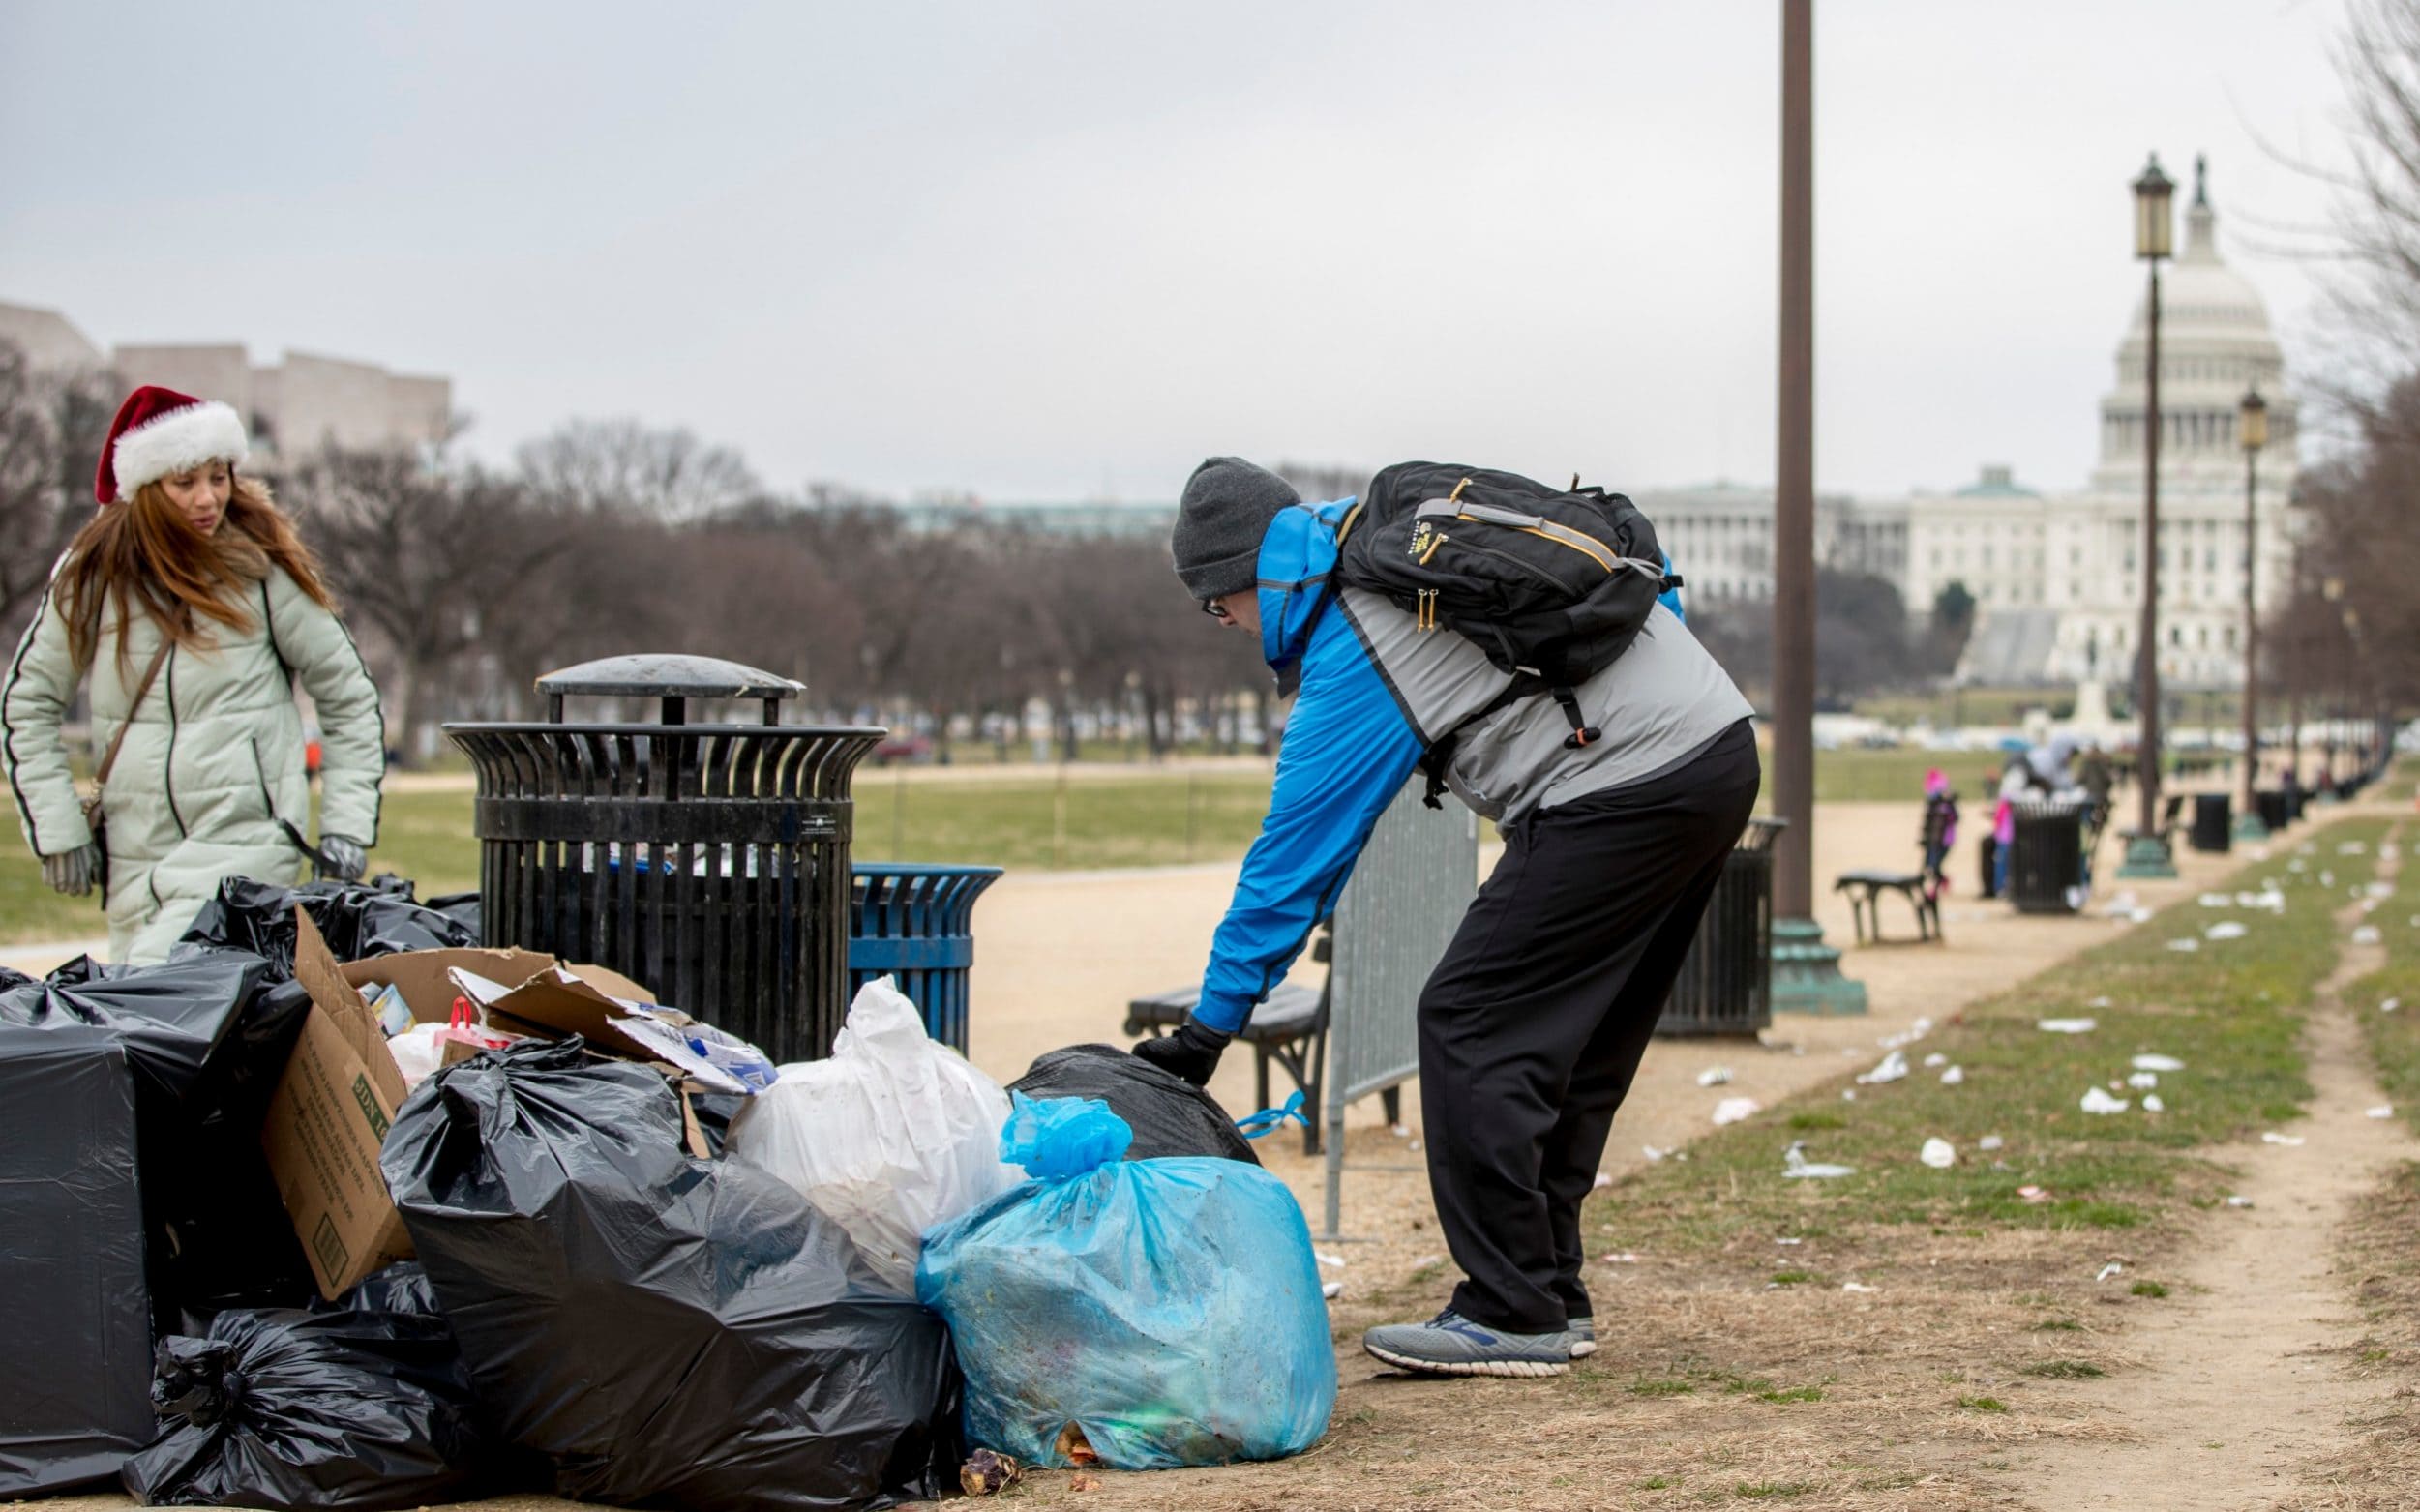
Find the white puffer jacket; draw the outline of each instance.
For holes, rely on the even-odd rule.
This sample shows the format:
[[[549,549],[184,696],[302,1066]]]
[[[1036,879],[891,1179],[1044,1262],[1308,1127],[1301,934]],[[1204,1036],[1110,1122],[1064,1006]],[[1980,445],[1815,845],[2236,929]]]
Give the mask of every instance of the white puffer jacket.
[[[112,960],[135,964],[160,961],[226,876],[292,882],[304,857],[280,821],[309,834],[310,793],[303,725],[293,693],[297,682],[314,699],[322,734],[321,833],[375,844],[385,736],[376,689],[343,623],[273,565],[267,579],[252,584],[248,632],[204,621],[205,650],[175,648],[134,714],[104,795],[109,868],[105,905]],[[70,654],[67,623],[47,595],[0,684],[0,750],[28,843],[42,856],[75,850],[90,841],[60,729],[80,675]],[[90,672],[95,759],[128,718],[128,705],[161,641],[159,626],[138,612],[130,621],[123,659],[107,613]]]

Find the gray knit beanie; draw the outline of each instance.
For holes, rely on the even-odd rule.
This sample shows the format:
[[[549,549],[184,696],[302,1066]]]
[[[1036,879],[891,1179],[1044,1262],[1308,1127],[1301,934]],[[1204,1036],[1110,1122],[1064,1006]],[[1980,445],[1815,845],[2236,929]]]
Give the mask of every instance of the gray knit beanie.
[[[1202,462],[1184,487],[1171,542],[1176,571],[1189,594],[1203,601],[1251,589],[1258,581],[1257,560],[1263,536],[1278,511],[1300,501],[1298,492],[1280,477],[1240,458],[1215,456]]]

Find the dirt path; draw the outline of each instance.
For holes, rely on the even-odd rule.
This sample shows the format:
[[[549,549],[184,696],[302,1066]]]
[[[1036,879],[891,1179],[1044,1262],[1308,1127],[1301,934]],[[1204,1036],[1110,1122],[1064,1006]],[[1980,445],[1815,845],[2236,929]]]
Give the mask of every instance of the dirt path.
[[[2304,1041],[2315,1098],[2309,1116],[2278,1132],[2300,1144],[2251,1143],[2213,1152],[2242,1172],[2236,1191],[2255,1205],[2211,1214],[2209,1244],[2183,1264],[2173,1299],[2129,1332],[2126,1343],[2143,1363],[2119,1378],[2078,1386],[2076,1403],[2132,1436],[2124,1441],[2070,1440],[2049,1443],[2018,1463],[2012,1484],[2028,1505],[2051,1512],[2108,1505],[2146,1509],[2232,1509],[2269,1506],[2295,1485],[2298,1467],[2349,1447],[2348,1417],[2375,1408],[2380,1386],[2347,1378],[2330,1355],[2357,1336],[2358,1320],[2332,1263],[2339,1227],[2394,1162],[2420,1157],[2420,1145],[2401,1120],[2369,1118],[2365,1111],[2384,1102],[2341,989],[2382,964],[2380,947],[2348,945],[2313,1007]],[[2347,933],[2363,915],[2350,908],[2339,918]],[[2380,875],[2392,875],[2396,860],[2382,859]]]

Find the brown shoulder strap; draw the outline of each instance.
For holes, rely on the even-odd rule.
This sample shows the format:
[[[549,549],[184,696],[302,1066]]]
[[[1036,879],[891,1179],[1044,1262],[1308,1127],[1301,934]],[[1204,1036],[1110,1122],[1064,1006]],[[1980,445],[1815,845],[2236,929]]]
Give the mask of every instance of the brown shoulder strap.
[[[129,704],[125,715],[97,769],[95,781],[97,789],[105,785],[133,721],[134,713],[156,680],[175,643],[174,637],[164,632],[162,640]]]

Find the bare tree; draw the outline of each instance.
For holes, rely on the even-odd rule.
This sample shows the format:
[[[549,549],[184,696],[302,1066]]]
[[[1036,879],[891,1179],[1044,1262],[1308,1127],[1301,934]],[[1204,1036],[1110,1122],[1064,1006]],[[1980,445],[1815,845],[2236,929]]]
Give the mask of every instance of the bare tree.
[[[694,520],[762,494],[762,487],[736,450],[705,442],[686,429],[654,429],[629,418],[597,421],[572,420],[517,449],[515,461],[523,477],[546,503],[588,512],[639,514],[674,524]]]
[[[101,438],[105,435],[113,402],[113,380],[105,372],[42,372],[14,342],[0,341],[0,634],[12,644],[45,590],[50,570],[78,528],[91,517],[91,489]]]

